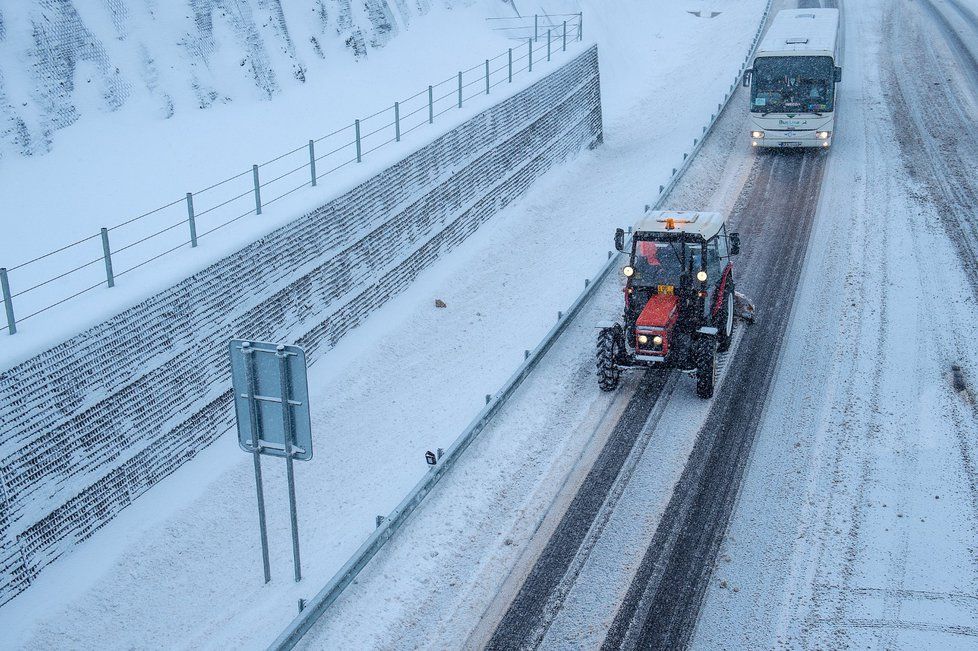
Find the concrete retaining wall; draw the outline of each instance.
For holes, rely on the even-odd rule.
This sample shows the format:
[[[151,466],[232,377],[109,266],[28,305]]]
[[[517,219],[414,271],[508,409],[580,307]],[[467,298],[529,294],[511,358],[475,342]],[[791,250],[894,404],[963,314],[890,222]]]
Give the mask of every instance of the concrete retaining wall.
[[[100,528],[126,506],[233,425],[226,342],[233,337],[294,342],[305,348],[310,361],[319,358],[373,311],[410,284],[418,274],[527,189],[545,171],[602,138],[597,49],[595,45],[527,89],[476,116],[347,193],[191,277],[58,346],[0,374],[0,605],[25,589],[44,567]]]

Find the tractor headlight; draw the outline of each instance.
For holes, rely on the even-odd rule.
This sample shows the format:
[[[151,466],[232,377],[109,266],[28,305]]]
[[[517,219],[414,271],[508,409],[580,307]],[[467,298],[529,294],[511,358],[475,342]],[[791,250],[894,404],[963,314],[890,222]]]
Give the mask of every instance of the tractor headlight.
[[[765,135],[764,131],[751,131],[751,138],[758,139],[762,139]]]
[[[625,266],[622,270],[623,275],[627,277],[632,277],[634,273],[634,268],[630,266]]]
[[[638,335],[637,339],[638,343],[643,344],[643,345],[647,343],[648,343],[648,337],[645,335]]]
[[[831,132],[827,131],[820,131],[816,132],[816,138],[824,140],[829,138],[831,134]]]
[[[653,345],[657,347],[661,347],[663,342],[663,340],[661,336],[657,335],[653,337]]]
[[[703,270],[700,270],[696,275],[697,280],[701,282],[706,282],[707,280],[707,272]]]

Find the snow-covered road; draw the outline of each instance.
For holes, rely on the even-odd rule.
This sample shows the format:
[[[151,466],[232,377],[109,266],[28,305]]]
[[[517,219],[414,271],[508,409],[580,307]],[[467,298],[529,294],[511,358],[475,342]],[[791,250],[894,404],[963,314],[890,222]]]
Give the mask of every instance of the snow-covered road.
[[[773,648],[974,648],[978,643],[978,489],[975,466],[978,436],[973,386],[978,370],[974,244],[978,143],[972,126],[978,103],[976,52],[978,22],[954,0],[913,2],[846,2],[846,60],[838,135],[827,167],[810,250],[785,347],[733,521],[723,546],[693,646],[706,649]]]

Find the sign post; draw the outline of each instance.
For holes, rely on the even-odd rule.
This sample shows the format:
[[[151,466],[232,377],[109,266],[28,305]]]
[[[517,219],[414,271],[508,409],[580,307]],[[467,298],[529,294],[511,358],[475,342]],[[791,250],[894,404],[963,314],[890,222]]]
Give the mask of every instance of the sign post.
[[[301,570],[293,461],[312,459],[312,441],[304,350],[295,346],[233,339],[229,344],[235,409],[237,419],[239,446],[253,456],[265,583],[270,582],[270,570],[265,509],[260,455],[284,457],[286,462],[295,581],[301,581]]]

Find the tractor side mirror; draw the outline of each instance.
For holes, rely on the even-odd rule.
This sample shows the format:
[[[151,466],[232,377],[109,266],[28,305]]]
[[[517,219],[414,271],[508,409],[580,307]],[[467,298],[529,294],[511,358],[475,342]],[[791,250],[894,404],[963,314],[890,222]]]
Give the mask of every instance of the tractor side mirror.
[[[750,85],[752,74],[752,68],[749,68],[744,71],[742,85],[745,87],[749,87]]]
[[[730,244],[730,255],[738,255],[740,251],[740,237],[739,233],[734,232],[729,234]]]
[[[834,68],[834,83],[838,83],[842,81],[842,68],[837,66],[835,67]]]
[[[616,250],[620,252],[624,252],[624,236],[625,234],[623,229],[619,228],[615,232],[615,237],[614,241]]]

